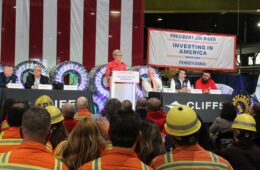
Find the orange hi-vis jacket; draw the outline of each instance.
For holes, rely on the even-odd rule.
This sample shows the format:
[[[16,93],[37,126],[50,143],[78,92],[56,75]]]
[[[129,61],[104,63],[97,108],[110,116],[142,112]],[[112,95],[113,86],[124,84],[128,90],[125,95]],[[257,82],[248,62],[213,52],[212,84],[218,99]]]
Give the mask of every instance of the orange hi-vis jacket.
[[[90,117],[94,115],[90,112],[89,112],[87,108],[85,109],[81,109],[77,112],[75,113],[74,118],[76,120],[81,120],[85,118],[86,117]]]
[[[142,160],[139,160],[137,156],[133,150],[124,148],[113,147],[112,149],[106,149],[99,158],[87,163],[80,167],[80,170],[128,170],[147,170],[152,169],[141,161]]]
[[[59,160],[54,157],[50,151],[48,151],[44,145],[39,143],[33,142],[23,142],[22,144],[15,149],[11,151],[3,153],[0,156],[0,169],[28,169],[39,170],[43,169],[62,170],[67,170],[68,168]]]
[[[0,153],[1,153],[13,150],[14,149],[19,145],[21,144],[23,140],[20,135],[20,127],[9,127],[8,129],[1,132],[0,133]],[[53,152],[52,144],[49,141],[46,145],[46,147],[49,151]]]
[[[9,124],[8,124],[7,120],[3,120],[5,121],[2,121],[1,126],[1,131],[3,131],[9,128]]]
[[[152,167],[157,170],[207,170],[211,170],[215,169],[220,170],[231,170],[233,169],[229,163],[223,158],[213,153],[203,149],[200,145],[196,144],[197,145],[187,146],[177,146],[174,150],[167,153],[163,155],[157,156],[152,162]]]

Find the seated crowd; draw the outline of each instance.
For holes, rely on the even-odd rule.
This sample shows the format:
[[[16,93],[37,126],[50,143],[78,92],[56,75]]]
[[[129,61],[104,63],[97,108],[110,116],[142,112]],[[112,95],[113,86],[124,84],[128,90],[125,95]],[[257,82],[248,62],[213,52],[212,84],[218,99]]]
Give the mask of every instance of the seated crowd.
[[[1,114],[0,151],[0,169],[49,169],[94,170],[98,169],[111,170],[116,169],[120,170],[174,169],[224,169],[228,170],[237,169],[260,169],[260,150],[259,146],[260,118],[260,104],[255,104],[251,109],[251,113],[236,114],[234,106],[230,103],[224,103],[220,115],[209,129],[203,122],[193,109],[184,105],[173,106],[167,114],[162,110],[161,101],[156,98],[141,98],[137,100],[135,109],[130,101],[126,100],[121,102],[117,99],[109,99],[100,114],[94,116],[88,109],[88,100],[84,97],[79,97],[75,104],[69,103],[64,104],[61,109],[56,107],[49,96],[43,95],[37,99],[33,105],[29,105],[28,101],[9,99],[5,101]]]

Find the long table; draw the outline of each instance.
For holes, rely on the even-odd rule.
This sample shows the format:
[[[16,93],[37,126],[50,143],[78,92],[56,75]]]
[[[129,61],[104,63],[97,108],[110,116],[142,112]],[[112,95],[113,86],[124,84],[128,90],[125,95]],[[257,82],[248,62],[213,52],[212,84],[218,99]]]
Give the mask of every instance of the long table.
[[[148,98],[155,97],[161,100],[162,101],[163,109],[166,113],[170,110],[171,107],[178,104],[182,104],[187,105],[193,108],[200,117],[205,123],[209,123],[214,122],[215,118],[220,115],[220,111],[222,107],[222,103],[225,102],[229,102],[233,101],[231,95],[219,94],[201,94],[181,93],[175,93],[155,92],[150,92]]]
[[[88,107],[89,111],[93,113],[94,109],[93,104],[92,94],[91,92],[86,90],[82,91],[61,90],[45,90],[27,89],[0,89],[1,102],[1,106],[3,106],[5,99],[10,98],[21,99],[29,101],[32,105],[33,105],[35,101],[39,96],[43,95],[47,95],[51,97],[57,107],[61,108],[66,102],[75,103],[77,98],[81,96],[85,96],[88,100]]]

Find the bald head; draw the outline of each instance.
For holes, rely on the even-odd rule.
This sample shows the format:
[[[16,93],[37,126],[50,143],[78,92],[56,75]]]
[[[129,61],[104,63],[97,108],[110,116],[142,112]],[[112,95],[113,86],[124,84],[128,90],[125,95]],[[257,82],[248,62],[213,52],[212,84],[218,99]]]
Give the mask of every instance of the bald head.
[[[76,104],[77,109],[89,108],[88,107],[88,101],[86,97],[82,96],[77,99]]]
[[[147,102],[147,112],[151,112],[160,111],[161,109],[161,101],[159,99],[155,98],[150,98]]]
[[[141,98],[139,98],[136,103],[136,110],[143,109],[147,110],[146,109],[147,105],[147,99],[143,97]]]
[[[61,111],[64,117],[68,117],[73,118],[76,111],[75,110],[75,106],[73,104],[69,103],[65,103],[62,107]]]

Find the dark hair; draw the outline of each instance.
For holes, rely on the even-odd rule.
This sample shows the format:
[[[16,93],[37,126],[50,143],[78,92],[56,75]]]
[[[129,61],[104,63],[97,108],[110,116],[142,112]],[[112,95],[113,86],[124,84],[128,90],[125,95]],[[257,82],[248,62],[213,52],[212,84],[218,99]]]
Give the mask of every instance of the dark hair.
[[[54,149],[55,149],[56,146],[61,142],[65,140],[67,140],[68,136],[68,133],[63,123],[63,121],[59,122],[55,124],[52,124],[51,126],[52,132],[49,140],[50,140],[51,143]]]
[[[122,103],[122,109],[127,112],[132,111],[133,111],[132,106],[132,105],[131,101],[127,100],[124,100]]]
[[[9,125],[9,126],[14,127],[20,127],[22,125],[22,121],[23,115],[28,108],[29,110],[29,105],[27,101],[16,101],[7,111],[7,121]]]
[[[145,109],[146,111],[147,103],[147,99],[143,97],[141,98],[139,98],[136,103],[136,110],[141,109]]]
[[[260,115],[260,103],[255,103],[253,106],[253,110],[256,115]]]
[[[211,75],[212,72],[208,70],[204,70],[203,73],[209,73]]]
[[[235,106],[230,102],[224,102],[220,113],[220,117],[229,121],[234,121],[235,117],[236,119],[236,115],[237,115]]]
[[[32,107],[25,112],[22,119],[22,124],[23,134],[25,129],[26,131],[26,133],[31,136],[43,139],[42,138],[46,137],[46,135],[48,135],[50,129],[51,123],[51,118],[49,114],[46,109],[41,108],[37,107]]]
[[[161,101],[159,99],[155,98],[150,98],[147,102],[147,112],[153,112],[161,110]]]
[[[173,136],[173,137],[178,144],[178,145],[183,146],[188,146],[193,145],[197,143],[199,138],[199,131],[197,132],[187,136],[180,136],[182,137]]]
[[[1,113],[1,116],[0,123],[6,119],[7,110],[9,110],[12,105],[16,102],[16,99],[12,98],[9,98],[5,100]]]
[[[183,71],[184,71],[187,76],[187,70],[183,69],[179,69],[178,72],[178,76],[180,72]]]
[[[138,133],[140,129],[140,123],[141,125],[140,117],[134,112],[127,112],[121,111],[116,114],[113,114],[110,119],[109,122],[110,123],[109,130],[109,135],[113,146],[118,147],[129,148],[133,146],[136,141]]]
[[[137,144],[136,148],[136,152],[138,153],[141,160],[148,165],[150,164],[153,159],[154,158],[159,155],[165,153],[165,149],[160,132],[160,131],[157,125],[153,122],[149,120],[143,120],[141,124],[141,130],[142,134],[140,140]]]
[[[117,99],[116,98],[112,98],[108,100],[107,101],[104,108],[101,113],[102,116],[107,118],[109,121],[109,119],[112,115],[118,113],[121,109],[122,111],[122,106],[121,102]]]

